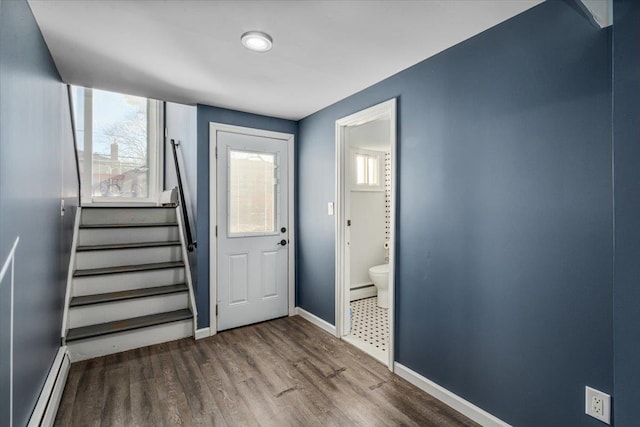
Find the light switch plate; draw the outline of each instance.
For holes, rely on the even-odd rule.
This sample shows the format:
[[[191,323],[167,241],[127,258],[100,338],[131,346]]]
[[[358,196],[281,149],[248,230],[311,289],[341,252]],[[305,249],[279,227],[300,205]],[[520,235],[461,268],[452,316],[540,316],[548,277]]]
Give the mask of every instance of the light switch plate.
[[[334,214],[334,203],[332,202],[328,202],[328,211],[327,211],[329,216],[335,215]]]

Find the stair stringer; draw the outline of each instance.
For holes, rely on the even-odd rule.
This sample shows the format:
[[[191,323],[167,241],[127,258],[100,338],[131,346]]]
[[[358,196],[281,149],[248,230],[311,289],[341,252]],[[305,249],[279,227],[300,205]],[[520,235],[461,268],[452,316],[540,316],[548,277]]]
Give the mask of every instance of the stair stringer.
[[[71,251],[70,257],[65,295],[63,317],[61,333],[61,346],[64,346],[66,341],[66,336],[69,325],[69,307],[72,294],[73,274],[75,270],[76,262],[76,255],[78,243],[80,223],[81,223],[81,217],[82,207],[78,206],[75,215],[74,227]]]
[[[184,219],[181,213],[179,205],[175,207],[176,211],[176,216],[179,230],[179,234],[181,245],[181,249],[185,272],[185,278],[188,286],[189,298],[189,306],[193,314],[193,335],[195,338],[198,325],[197,316],[197,307],[195,298],[190,265],[185,237],[184,226],[185,228]]]

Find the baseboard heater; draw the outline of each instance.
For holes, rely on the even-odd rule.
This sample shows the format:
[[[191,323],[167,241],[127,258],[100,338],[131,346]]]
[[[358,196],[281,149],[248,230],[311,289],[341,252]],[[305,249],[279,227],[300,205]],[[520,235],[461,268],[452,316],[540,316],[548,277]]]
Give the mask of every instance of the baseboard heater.
[[[350,288],[349,300],[352,301],[375,296],[377,293],[376,287],[372,284],[363,284],[365,285],[360,285]]]
[[[69,371],[70,364],[65,345],[59,349],[55,358],[28,424],[28,427],[49,427],[53,425],[62,396]]]

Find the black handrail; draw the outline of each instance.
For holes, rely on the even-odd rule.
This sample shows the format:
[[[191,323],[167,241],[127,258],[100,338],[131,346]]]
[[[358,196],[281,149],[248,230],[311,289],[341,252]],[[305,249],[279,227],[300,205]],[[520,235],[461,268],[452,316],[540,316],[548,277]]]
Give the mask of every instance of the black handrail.
[[[193,252],[197,246],[197,242],[193,240],[188,214],[184,193],[181,176],[178,160],[176,147],[180,144],[176,143],[174,139],[171,139],[171,143],[177,179],[180,202],[181,207],[184,219],[187,242],[187,248],[189,252]]]

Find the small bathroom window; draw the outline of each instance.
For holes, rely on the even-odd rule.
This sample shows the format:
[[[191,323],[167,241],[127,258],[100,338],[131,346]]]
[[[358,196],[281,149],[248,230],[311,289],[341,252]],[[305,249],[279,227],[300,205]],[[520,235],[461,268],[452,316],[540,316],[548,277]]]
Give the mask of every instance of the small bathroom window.
[[[379,190],[382,188],[381,179],[381,173],[382,169],[381,164],[382,158],[381,153],[373,152],[353,152],[354,165],[353,184],[360,189]]]

